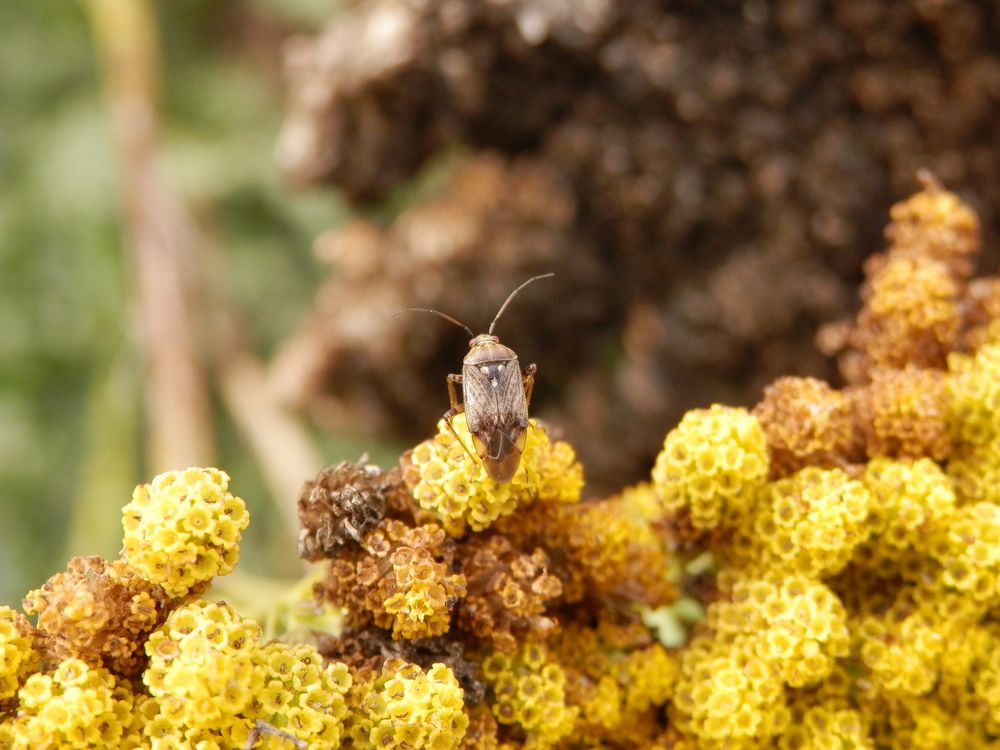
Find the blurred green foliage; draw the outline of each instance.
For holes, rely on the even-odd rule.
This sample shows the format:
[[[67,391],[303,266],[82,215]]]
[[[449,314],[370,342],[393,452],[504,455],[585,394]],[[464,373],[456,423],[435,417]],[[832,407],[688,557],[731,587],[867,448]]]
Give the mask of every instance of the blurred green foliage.
[[[118,509],[128,501],[132,485],[149,478],[143,465],[141,360],[130,319],[130,292],[123,248],[117,160],[88,22],[82,4],[60,0],[6,0],[0,4],[0,505],[0,603],[18,603],[24,592],[64,566],[68,554],[116,554],[120,538]],[[311,241],[319,231],[344,220],[348,212],[332,193],[294,194],[282,186],[271,156],[281,113],[280,44],[289,33],[309,30],[331,11],[328,0],[258,0],[251,2],[172,0],[156,5],[162,45],[161,154],[170,183],[186,199],[200,227],[222,253],[229,294],[238,305],[255,348],[265,358],[306,312],[322,272],[310,254]],[[259,472],[226,415],[218,411],[219,464],[234,477],[233,489],[247,500],[254,518],[242,558],[250,571],[294,574],[294,540],[285,538]],[[325,458],[356,457],[363,448],[345,435],[322,443]]]

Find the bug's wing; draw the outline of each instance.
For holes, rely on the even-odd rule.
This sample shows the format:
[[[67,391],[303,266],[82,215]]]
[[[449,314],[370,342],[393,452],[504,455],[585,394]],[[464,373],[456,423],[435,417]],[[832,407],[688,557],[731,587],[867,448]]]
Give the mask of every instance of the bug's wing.
[[[488,475],[497,482],[506,482],[511,480],[519,465],[526,439],[526,430],[518,428],[511,433],[499,428],[486,436],[487,440],[482,440],[479,436],[473,435],[474,444]]]
[[[526,439],[528,420],[527,408],[522,377],[518,363],[515,359],[506,365],[502,371],[495,371],[496,386],[490,383],[495,401],[495,422],[492,433],[484,434],[486,453],[482,460],[488,474],[496,481],[505,482],[511,479],[519,466]]]

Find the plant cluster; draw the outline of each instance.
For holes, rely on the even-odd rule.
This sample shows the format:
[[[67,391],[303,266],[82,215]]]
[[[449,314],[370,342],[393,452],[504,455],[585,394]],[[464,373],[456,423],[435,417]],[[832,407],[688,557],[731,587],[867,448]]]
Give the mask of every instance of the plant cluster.
[[[601,500],[581,500],[582,470],[570,445],[531,421],[520,466],[511,483],[496,484],[470,452],[471,436],[462,418],[413,448],[389,471],[362,461],[329,466],[305,485],[299,499],[301,556],[324,565],[314,596],[345,611],[344,628],[305,646],[263,641],[260,628],[228,604],[202,599],[211,577],[231,570],[248,516],[222,472],[205,468],[170,472],[139,488],[124,510],[125,545],[121,559],[79,558],[25,599],[25,614],[0,609],[0,748],[67,747],[238,748],[252,746],[488,750],[600,748],[682,750],[797,750],[815,748],[963,750],[1000,745],[1000,509],[993,480],[1000,471],[1000,331],[989,312],[1000,308],[1000,283],[971,277],[971,258],[978,248],[978,219],[956,196],[929,180],[924,190],[893,208],[886,251],[867,262],[861,311],[826,339],[837,345],[846,383],[840,390],[812,378],[782,378],[754,409],[716,406],[688,413],[666,437],[650,481]],[[675,605],[679,592],[698,598],[706,610],[684,641],[667,648],[647,625]]]
[[[923,191],[892,208],[887,251],[869,258],[858,318],[825,332],[826,343],[837,351],[846,386],[840,390],[810,378],[782,378],[769,387],[754,410],[714,408],[689,414],[667,437],[654,474],[654,487],[669,514],[688,517],[686,554],[710,552],[720,569],[705,618],[678,657],[681,677],[668,713],[680,747],[719,748],[995,748],[1000,731],[995,711],[997,574],[1000,557],[1000,507],[992,499],[998,441],[996,339],[987,310],[995,306],[995,279],[971,279],[972,256],[979,248],[978,219],[967,205],[929,179]],[[740,468],[760,461],[765,468],[753,474]],[[711,445],[712,459],[698,455]]]

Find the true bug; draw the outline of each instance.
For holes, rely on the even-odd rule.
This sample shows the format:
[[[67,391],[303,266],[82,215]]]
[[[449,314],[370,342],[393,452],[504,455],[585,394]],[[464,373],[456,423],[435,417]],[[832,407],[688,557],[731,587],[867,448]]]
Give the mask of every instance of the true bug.
[[[488,475],[497,482],[509,482],[517,470],[525,443],[528,424],[528,410],[537,368],[535,364],[530,364],[522,373],[516,352],[502,344],[493,333],[495,325],[516,294],[533,282],[554,275],[549,273],[530,278],[515,289],[500,308],[486,333],[475,335],[467,325],[440,311],[420,308],[409,308],[398,312],[427,312],[438,316],[466,330],[470,337],[470,350],[463,359],[462,373],[446,375],[450,406],[443,416],[450,429],[471,457],[471,453],[451,423],[457,414],[465,412],[475,449]],[[462,385],[463,397],[460,404],[455,385]]]

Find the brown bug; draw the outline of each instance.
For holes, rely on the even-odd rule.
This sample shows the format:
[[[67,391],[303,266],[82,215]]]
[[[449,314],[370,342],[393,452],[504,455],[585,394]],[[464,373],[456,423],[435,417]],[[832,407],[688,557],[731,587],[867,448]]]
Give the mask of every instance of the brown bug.
[[[471,453],[451,423],[456,414],[465,413],[475,449],[488,475],[497,482],[509,482],[517,470],[525,443],[528,424],[528,410],[537,367],[531,363],[522,373],[515,351],[499,343],[499,337],[492,335],[495,325],[515,295],[531,283],[555,275],[549,273],[530,278],[513,291],[500,308],[489,328],[488,333],[475,335],[468,326],[441,311],[411,307],[396,314],[413,311],[431,313],[465,329],[470,337],[470,350],[463,359],[462,373],[446,376],[451,408],[442,417],[471,458]],[[460,404],[455,385],[462,385],[463,397]]]

